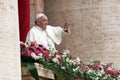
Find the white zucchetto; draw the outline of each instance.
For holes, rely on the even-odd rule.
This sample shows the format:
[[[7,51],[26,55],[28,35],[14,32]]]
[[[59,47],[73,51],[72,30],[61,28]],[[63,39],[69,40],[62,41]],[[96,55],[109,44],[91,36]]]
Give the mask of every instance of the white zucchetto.
[[[44,15],[46,14],[40,13],[35,16],[35,20],[36,20],[43,16]]]

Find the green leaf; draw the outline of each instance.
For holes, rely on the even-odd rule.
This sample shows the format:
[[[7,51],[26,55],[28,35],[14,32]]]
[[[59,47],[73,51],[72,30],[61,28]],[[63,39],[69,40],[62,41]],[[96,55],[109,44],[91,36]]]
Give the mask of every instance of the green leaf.
[[[21,67],[27,67],[27,62],[21,62]]]
[[[32,76],[37,80],[39,80],[39,76],[36,68],[34,64],[35,63],[28,63],[27,66]]]

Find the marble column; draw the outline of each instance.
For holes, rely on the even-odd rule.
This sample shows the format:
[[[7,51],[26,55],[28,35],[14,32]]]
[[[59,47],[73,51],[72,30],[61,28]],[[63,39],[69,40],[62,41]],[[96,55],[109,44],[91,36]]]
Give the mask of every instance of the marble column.
[[[17,0],[0,0],[0,80],[21,80],[21,72],[20,57],[19,37],[18,15],[18,9]]]
[[[71,54],[75,55],[80,57],[82,61],[87,62],[91,60],[101,60],[107,63],[114,63],[114,66],[118,68],[120,68],[120,0],[45,0],[45,12],[49,19],[49,24],[54,25],[61,25],[61,26],[65,23],[63,22],[68,22],[71,24],[71,28],[70,26],[72,32],[70,36],[66,37],[67,36],[63,37],[63,41],[61,45],[58,47],[59,49],[68,48],[71,52]]]

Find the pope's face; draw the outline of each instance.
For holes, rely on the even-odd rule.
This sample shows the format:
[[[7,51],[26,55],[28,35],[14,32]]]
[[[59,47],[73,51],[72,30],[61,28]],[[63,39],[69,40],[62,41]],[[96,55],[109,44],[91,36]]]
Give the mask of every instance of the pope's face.
[[[46,15],[43,15],[42,17],[38,19],[39,21],[38,22],[40,27],[44,30],[46,29],[48,23],[48,19]]]

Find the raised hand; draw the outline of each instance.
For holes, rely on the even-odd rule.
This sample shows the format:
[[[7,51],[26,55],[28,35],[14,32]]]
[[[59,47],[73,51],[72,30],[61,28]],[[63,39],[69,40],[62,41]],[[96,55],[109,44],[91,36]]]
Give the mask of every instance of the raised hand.
[[[68,32],[68,29],[70,24],[69,23],[65,23],[63,26],[64,31],[67,32]]]

